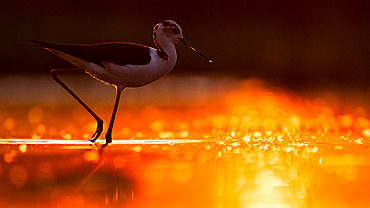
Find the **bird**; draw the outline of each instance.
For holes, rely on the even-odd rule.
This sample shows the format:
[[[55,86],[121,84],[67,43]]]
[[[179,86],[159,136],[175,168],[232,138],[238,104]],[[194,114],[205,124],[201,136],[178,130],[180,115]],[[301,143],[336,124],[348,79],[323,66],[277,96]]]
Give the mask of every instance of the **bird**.
[[[105,137],[105,146],[112,143],[112,132],[116,114],[122,92],[127,88],[133,88],[143,86],[153,82],[168,74],[174,68],[177,58],[175,43],[181,43],[194,51],[206,59],[211,63],[211,59],[193,46],[184,38],[181,27],[174,20],[164,20],[154,26],[153,33],[153,40],[156,47],[151,47],[135,43],[127,42],[107,42],[91,44],[69,44],[52,42],[27,38],[26,39],[30,44],[40,46],[76,66],[78,68],[62,69],[51,69],[51,77],[59,84],[81,104],[91,115],[96,121],[96,130],[90,140],[94,144],[101,134],[103,130],[103,120],[84,102],[58,77],[58,74],[72,72],[84,72],[96,79],[113,86],[116,88],[116,97],[108,128]]]

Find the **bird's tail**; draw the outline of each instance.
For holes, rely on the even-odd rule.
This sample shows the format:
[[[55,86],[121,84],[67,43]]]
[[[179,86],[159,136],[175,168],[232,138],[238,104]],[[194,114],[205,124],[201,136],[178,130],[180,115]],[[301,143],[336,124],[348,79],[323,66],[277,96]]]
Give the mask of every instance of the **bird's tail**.
[[[49,42],[45,41],[44,41],[28,38],[21,37],[18,39],[21,39],[21,41],[18,41],[18,44],[28,45],[37,46],[45,47],[45,44]]]

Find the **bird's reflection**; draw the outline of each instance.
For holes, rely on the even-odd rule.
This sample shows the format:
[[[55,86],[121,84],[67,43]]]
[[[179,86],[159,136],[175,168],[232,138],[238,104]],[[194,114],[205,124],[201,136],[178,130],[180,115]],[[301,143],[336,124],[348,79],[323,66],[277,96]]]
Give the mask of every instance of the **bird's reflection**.
[[[85,200],[89,200],[89,204],[95,201],[93,204],[116,205],[126,204],[133,200],[135,195],[135,180],[126,173],[128,171],[123,167],[118,170],[114,160],[111,150],[109,146],[102,146],[93,150],[85,150],[83,155],[86,162],[93,164],[78,181],[70,190],[66,190],[67,195],[72,196],[79,193]],[[64,200],[63,198],[58,200]]]
[[[120,165],[118,170],[109,148],[109,146],[102,151],[86,145],[76,146],[51,145],[49,146],[39,145],[29,146],[27,153],[20,153],[15,148],[12,150],[1,151],[1,156],[8,159],[0,163],[1,169],[5,171],[0,171],[0,182],[2,185],[0,188],[0,207],[82,207],[93,204],[99,207],[103,207],[109,204],[121,205],[130,203],[135,195],[135,180],[131,177],[126,168]]]
[[[14,149],[0,150],[1,156],[5,159],[0,164],[0,207],[94,207],[121,206],[134,208],[141,207],[276,207],[284,208],[299,207],[323,207],[335,200],[338,205],[354,204],[367,205],[364,194],[353,195],[350,199],[337,196],[351,191],[344,188],[350,183],[361,191],[362,184],[367,184],[368,163],[365,157],[369,155],[367,149],[352,148],[344,152],[324,146],[296,145],[281,146],[272,144],[268,146],[250,142],[237,145],[223,143],[171,144],[148,144],[144,145],[134,144],[116,144],[103,148],[95,148],[88,145],[28,145],[27,150],[23,153]],[[338,188],[329,193],[325,191],[330,188]]]

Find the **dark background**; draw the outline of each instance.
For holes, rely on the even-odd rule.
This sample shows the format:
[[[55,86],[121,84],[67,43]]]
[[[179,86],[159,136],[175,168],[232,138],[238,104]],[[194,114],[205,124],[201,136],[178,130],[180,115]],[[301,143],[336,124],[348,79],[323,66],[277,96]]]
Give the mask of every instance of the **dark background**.
[[[5,0],[0,8],[1,36],[0,40],[1,48],[0,52],[1,62],[0,75],[17,74],[48,74],[51,68],[64,68],[73,66],[54,55],[35,47],[19,44],[22,37],[69,43],[88,43],[114,41],[128,41],[153,46],[152,37],[153,25],[165,19],[172,19],[179,23],[183,30],[186,39],[214,60],[213,65],[184,46],[178,45],[178,63],[171,74],[191,74],[247,77],[254,76],[285,84],[286,86],[298,88],[317,83],[330,82],[368,86],[370,75],[369,61],[370,47],[369,40],[370,34],[369,1],[339,0],[335,1],[319,0],[304,1],[288,0],[222,1],[218,0],[154,1],[120,1],[106,0],[102,1],[92,0],[74,1],[62,0]]]

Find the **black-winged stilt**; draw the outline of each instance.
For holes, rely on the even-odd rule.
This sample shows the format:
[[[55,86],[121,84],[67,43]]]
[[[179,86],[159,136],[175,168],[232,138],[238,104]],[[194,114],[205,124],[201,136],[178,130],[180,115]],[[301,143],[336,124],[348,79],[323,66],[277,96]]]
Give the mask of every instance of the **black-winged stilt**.
[[[174,44],[178,42],[187,46],[205,58],[212,62],[208,57],[188,43],[183,37],[182,30],[178,24],[171,20],[165,20],[154,26],[153,36],[154,42],[157,48],[155,48],[133,43],[121,42],[90,44],[64,44],[37,40],[27,39],[35,44],[43,47],[47,50],[59,56],[69,62],[78,67],[74,69],[53,69],[51,72],[53,79],[61,85],[66,90],[94,117],[97,122],[97,127],[95,132],[90,141],[95,142],[103,130],[103,120],[98,116],[63,82],[58,78],[58,74],[64,72],[85,72],[97,79],[116,86],[116,99],[106,136],[106,145],[112,142],[112,130],[121,94],[124,89],[128,87],[139,87],[150,83],[168,74],[173,68],[176,62],[177,58],[176,50]]]

